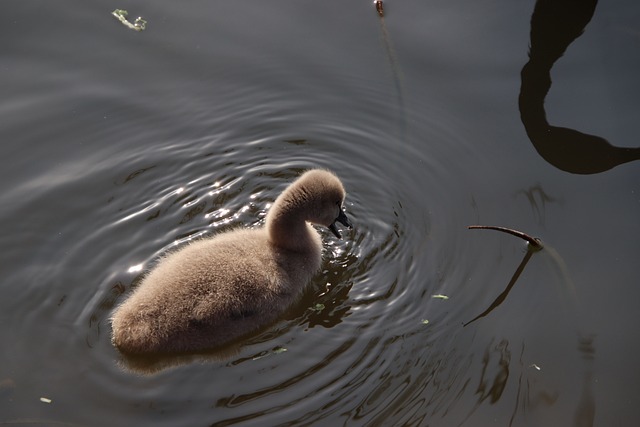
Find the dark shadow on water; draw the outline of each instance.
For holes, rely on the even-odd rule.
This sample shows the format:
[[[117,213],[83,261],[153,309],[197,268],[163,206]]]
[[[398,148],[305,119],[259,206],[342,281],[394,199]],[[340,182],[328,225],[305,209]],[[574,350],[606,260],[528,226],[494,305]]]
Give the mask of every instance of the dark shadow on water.
[[[173,354],[151,355],[132,355],[121,353],[121,358],[118,364],[124,371],[143,376],[156,374],[167,369],[174,368],[193,363],[211,363],[225,361],[240,353],[240,345],[231,345],[220,349],[208,352]]]
[[[557,168],[570,173],[579,174],[593,174],[603,172],[621,164],[640,159],[640,148],[628,148],[612,146],[605,138],[594,135],[586,134],[573,129],[553,126],[548,123],[544,106],[544,101],[552,83],[550,73],[555,62],[560,58],[571,43],[581,35],[593,16],[598,0],[537,0],[531,20],[531,24],[529,60],[521,72],[521,88],[519,98],[519,107],[522,121],[528,136],[540,156]]]
[[[175,353],[128,354],[124,352],[119,352],[120,356],[118,363],[119,367],[125,371],[142,376],[154,375],[163,371],[191,364],[225,364],[229,366],[235,366],[246,362],[255,361],[267,357],[274,356],[287,351],[286,345],[276,345],[275,343],[282,340],[282,336],[286,331],[295,326],[294,322],[278,322],[274,324],[264,325],[259,329],[244,336],[240,337],[225,345],[205,350],[191,351]],[[264,348],[252,354],[246,351],[253,346]],[[274,343],[272,348],[264,349],[265,343]]]
[[[574,416],[573,427],[593,427],[594,423],[596,406],[595,401],[595,397],[593,389],[593,362],[595,355],[595,344],[594,346],[595,335],[590,335],[579,338],[578,348],[581,353],[586,365],[583,379],[582,390]]]
[[[482,359],[482,366],[479,383],[476,389],[477,400],[474,406],[459,425],[464,425],[488,398],[490,404],[496,404],[501,397],[507,385],[510,374],[511,353],[508,340],[503,339],[495,345],[493,340],[486,346]]]
[[[538,224],[544,226],[546,218],[546,208],[547,204],[562,202],[563,201],[552,196],[545,191],[541,184],[537,184],[526,189],[520,190],[516,192],[516,196],[523,195],[526,197],[530,205],[535,219]]]
[[[463,324],[466,328],[466,326],[487,315],[503,303],[506,298],[520,276],[533,254],[533,253],[537,251],[532,249],[529,245],[528,249],[523,259],[510,280],[505,289],[494,301],[488,308],[478,315],[471,320]]]

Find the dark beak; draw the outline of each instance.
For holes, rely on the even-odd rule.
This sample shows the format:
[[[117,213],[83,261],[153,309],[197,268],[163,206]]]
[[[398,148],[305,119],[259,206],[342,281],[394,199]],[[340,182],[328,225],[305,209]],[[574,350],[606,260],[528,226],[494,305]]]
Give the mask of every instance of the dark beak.
[[[345,213],[344,210],[340,209],[340,212],[338,216],[334,222],[328,227],[331,232],[338,238],[342,238],[342,237],[336,225],[336,222],[339,222],[345,226],[349,227],[347,228],[352,228],[352,225]]]

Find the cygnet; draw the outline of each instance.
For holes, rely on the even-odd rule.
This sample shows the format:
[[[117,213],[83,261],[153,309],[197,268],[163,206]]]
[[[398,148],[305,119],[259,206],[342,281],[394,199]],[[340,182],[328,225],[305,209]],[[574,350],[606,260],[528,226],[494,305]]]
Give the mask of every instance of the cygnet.
[[[111,318],[113,334],[112,341],[121,351],[132,354],[171,353],[209,349],[224,345],[275,322],[283,312],[298,300],[305,286],[320,268],[322,259],[322,243],[319,233],[309,224],[315,224],[328,227],[337,238],[342,238],[335,222],[352,227],[343,209],[345,190],[339,179],[330,171],[315,169],[304,173],[277,198],[268,212],[265,227],[253,229],[237,229],[194,242],[162,258],[158,264],[142,281],[129,298],[115,310]]]

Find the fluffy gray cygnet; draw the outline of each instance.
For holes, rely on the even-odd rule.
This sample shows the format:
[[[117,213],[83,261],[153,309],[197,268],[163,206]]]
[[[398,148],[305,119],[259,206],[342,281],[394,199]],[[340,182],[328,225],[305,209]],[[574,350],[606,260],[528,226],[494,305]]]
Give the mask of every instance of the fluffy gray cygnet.
[[[352,227],[343,210],[345,191],[339,179],[331,172],[316,169],[305,172],[277,198],[267,215],[265,227],[255,229],[238,229],[194,242],[160,260],[159,264],[146,276],[128,299],[115,310],[112,316],[112,341],[121,351],[132,354],[155,353],[172,353],[208,349],[223,345],[272,323],[300,297],[305,286],[321,266],[322,242],[319,234],[309,223],[328,227],[336,237],[341,238],[335,222]]]

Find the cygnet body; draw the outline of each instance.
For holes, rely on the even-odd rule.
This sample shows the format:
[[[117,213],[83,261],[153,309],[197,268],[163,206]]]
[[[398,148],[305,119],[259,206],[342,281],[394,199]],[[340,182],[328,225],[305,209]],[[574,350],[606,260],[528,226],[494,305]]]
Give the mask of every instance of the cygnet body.
[[[339,179],[330,172],[318,169],[305,172],[277,198],[267,215],[265,227],[256,229],[238,229],[195,242],[167,256],[147,275],[129,298],[115,310],[112,317],[113,343],[122,351],[133,354],[179,352],[201,350],[221,346],[272,323],[299,298],[305,286],[322,265],[322,242],[320,236],[310,223],[327,226],[337,237],[341,237],[335,222],[351,227],[342,207],[345,191]]]

